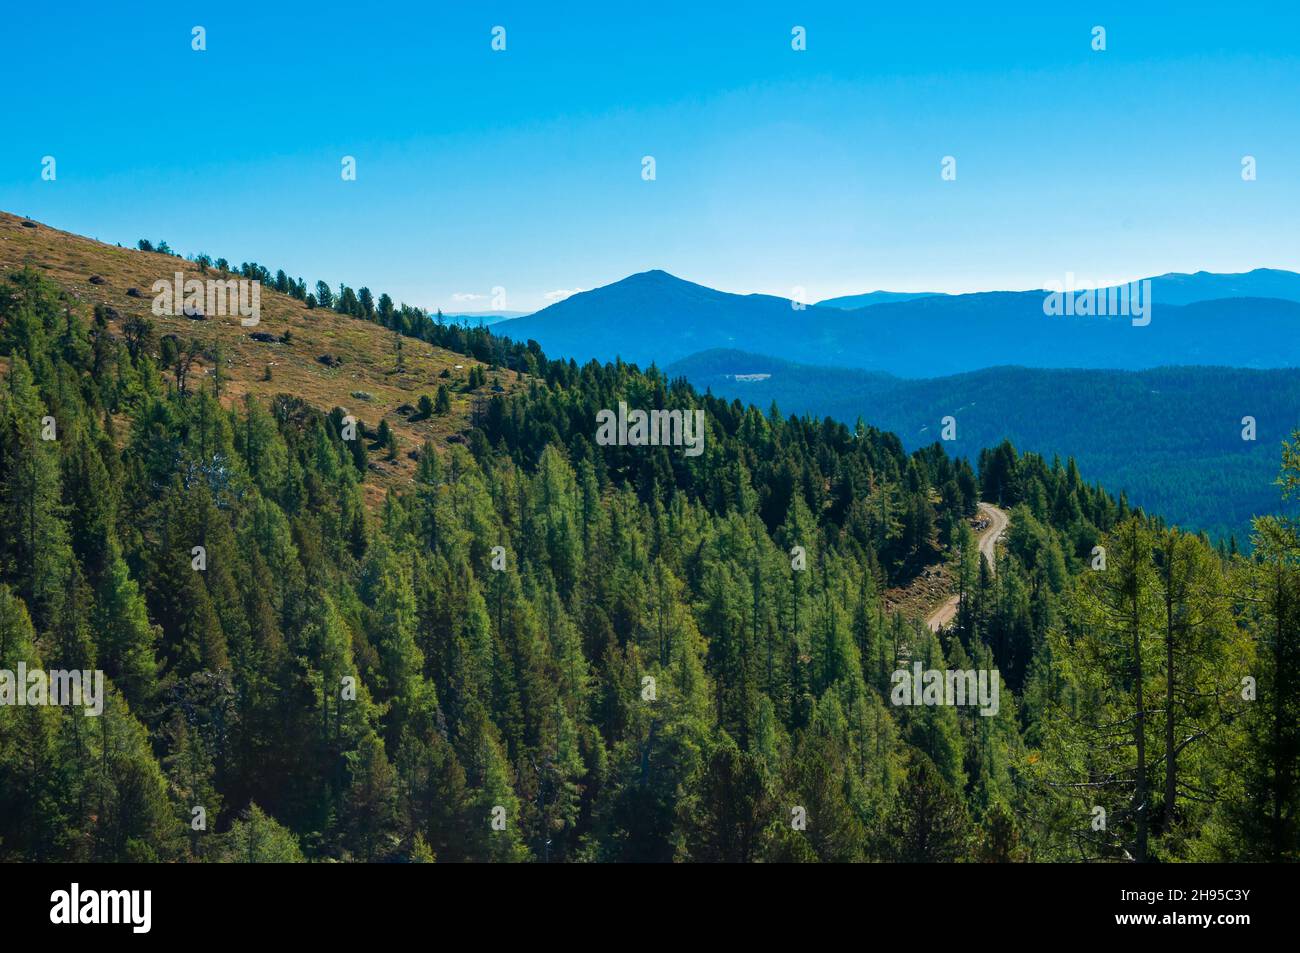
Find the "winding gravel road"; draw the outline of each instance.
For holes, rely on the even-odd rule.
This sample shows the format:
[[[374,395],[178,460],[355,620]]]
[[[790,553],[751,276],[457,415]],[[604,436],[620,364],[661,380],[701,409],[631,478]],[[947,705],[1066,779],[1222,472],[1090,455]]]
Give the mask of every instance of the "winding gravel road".
[[[978,506],[980,510],[989,521],[989,525],[980,534],[978,543],[980,551],[989,565],[991,572],[996,572],[996,544],[1009,525],[1009,513],[989,503],[980,502]],[[959,595],[953,595],[927,617],[927,624],[931,631],[937,632],[955,618],[959,604]]]

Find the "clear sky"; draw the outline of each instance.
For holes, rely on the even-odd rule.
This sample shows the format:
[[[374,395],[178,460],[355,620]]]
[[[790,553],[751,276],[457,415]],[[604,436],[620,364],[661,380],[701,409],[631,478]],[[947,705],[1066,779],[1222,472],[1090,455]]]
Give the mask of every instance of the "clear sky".
[[[531,311],[566,293],[656,267],[723,290],[821,298],[878,289],[950,291],[1037,287],[1065,276],[1118,280],[1170,271],[1300,267],[1300,4],[1157,3],[1014,3],[532,3],[8,3],[1,18],[4,133],[0,140],[0,207],[109,242],[165,239],[177,251],[256,261],[307,279],[362,285],[429,308],[487,310],[493,287],[506,288],[505,308]],[[1242,181],[1242,156],[1256,156],[1258,180]],[[206,27],[207,51],[191,50],[192,26]],[[342,156],[356,157],[357,181],[341,180]],[[807,50],[791,50],[793,26],[806,27]],[[956,157],[956,181],[940,178],[942,157]],[[493,26],[506,27],[506,51],[491,50]],[[1093,26],[1106,27],[1106,51],[1091,50]],[[57,159],[56,181],[40,178],[45,155]],[[642,180],[644,155],[655,156],[656,180]]]

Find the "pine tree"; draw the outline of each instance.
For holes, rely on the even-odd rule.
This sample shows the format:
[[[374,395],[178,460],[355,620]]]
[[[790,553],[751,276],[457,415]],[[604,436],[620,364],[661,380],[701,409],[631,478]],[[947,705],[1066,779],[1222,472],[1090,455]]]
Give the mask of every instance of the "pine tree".
[[[254,802],[224,835],[220,859],[227,863],[302,863],[304,859],[300,846],[292,833],[263,812]]]
[[[953,862],[965,856],[972,833],[967,812],[959,796],[941,776],[936,768],[924,754],[915,751],[911,756],[908,781],[903,785],[899,803],[890,818],[889,833],[893,859],[899,862]]]
[[[361,740],[358,750],[348,753],[348,765],[351,778],[346,797],[346,824],[353,849],[366,863],[386,857],[395,849],[397,840],[397,788],[396,775],[385,754],[382,742],[372,733]]]
[[[58,439],[45,439],[50,434],[57,438],[58,420],[48,415],[36,389],[30,369],[22,357],[15,355],[0,400],[0,516],[9,529],[0,548],[0,577],[12,581],[40,628],[49,623],[65,583],[71,557],[66,530],[60,518],[61,477]]]

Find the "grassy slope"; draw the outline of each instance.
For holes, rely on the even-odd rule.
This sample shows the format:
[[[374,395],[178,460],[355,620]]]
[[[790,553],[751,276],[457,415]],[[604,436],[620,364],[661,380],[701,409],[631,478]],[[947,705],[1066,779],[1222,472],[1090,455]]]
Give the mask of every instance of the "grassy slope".
[[[488,372],[489,385],[472,394],[465,391],[466,378],[476,360],[409,338],[403,338],[404,372],[396,373],[392,333],[379,325],[320,309],[308,310],[302,302],[262,287],[260,324],[255,328],[242,328],[237,317],[210,317],[204,321],[151,314],[152,284],[182,270],[186,278],[204,278],[193,263],[171,256],[120,248],[41,225],[34,229],[21,226],[22,218],[0,211],[0,274],[7,275],[27,264],[63,288],[86,321],[95,303],[113,306],[121,317],[111,322],[115,334],[128,314],[142,314],[154,322],[157,336],[174,333],[183,341],[193,338],[204,344],[205,354],[191,375],[196,382],[209,379],[213,370],[209,352],[219,342],[225,361],[222,402],[229,406],[249,392],[264,400],[281,393],[298,396],[325,411],[340,405],[372,429],[385,417],[399,439],[399,456],[391,462],[378,452],[371,453],[372,471],[366,482],[367,500],[379,503],[388,487],[410,482],[416,464],[407,454],[429,440],[444,448],[449,438],[468,429],[472,399],[489,396],[494,378],[509,392],[526,385],[511,371]],[[446,383],[452,392],[452,414],[411,423],[395,410],[403,404],[416,405],[422,393],[434,397],[439,383]],[[259,343],[249,336],[253,330],[279,336],[291,330],[291,343]],[[344,361],[337,369],[320,364],[316,357],[328,353]],[[353,390],[371,394],[369,401],[351,397]],[[138,288],[142,298],[128,297],[127,288]],[[271,364],[272,381],[263,380],[266,365]],[[91,284],[91,275],[105,279],[103,284]],[[445,369],[450,370],[450,380],[437,376]],[[213,271],[206,277],[224,277]]]

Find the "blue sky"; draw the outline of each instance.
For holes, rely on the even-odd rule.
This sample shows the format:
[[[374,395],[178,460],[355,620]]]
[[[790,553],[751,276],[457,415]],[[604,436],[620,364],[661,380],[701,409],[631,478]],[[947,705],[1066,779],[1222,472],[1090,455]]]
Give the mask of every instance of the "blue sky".
[[[535,310],[561,294],[655,267],[724,290],[821,298],[876,289],[957,291],[1040,286],[1073,271],[1080,279],[1117,280],[1174,270],[1300,269],[1300,15],[1293,4],[1153,4],[1141,14],[1124,4],[975,4],[756,3],[716,9],[657,1],[643,4],[323,3],[11,4],[5,13],[5,135],[0,141],[0,207],[112,243],[165,238],[177,251],[256,261],[307,279],[362,285],[432,309],[483,311],[499,285],[511,310]],[[1242,182],[1241,156],[1256,156],[1258,180]],[[207,51],[190,50],[192,26],[207,28]],[[340,179],[342,156],[357,157],[357,181]],[[794,25],[807,28],[807,51],[790,50]],[[1107,28],[1106,52],[1090,49],[1093,26]],[[41,158],[56,157],[57,180],[41,181]],[[506,27],[506,51],[490,50],[493,26]],[[940,179],[942,158],[957,158],[957,180]],[[656,157],[656,181],[641,179],[642,156]]]

